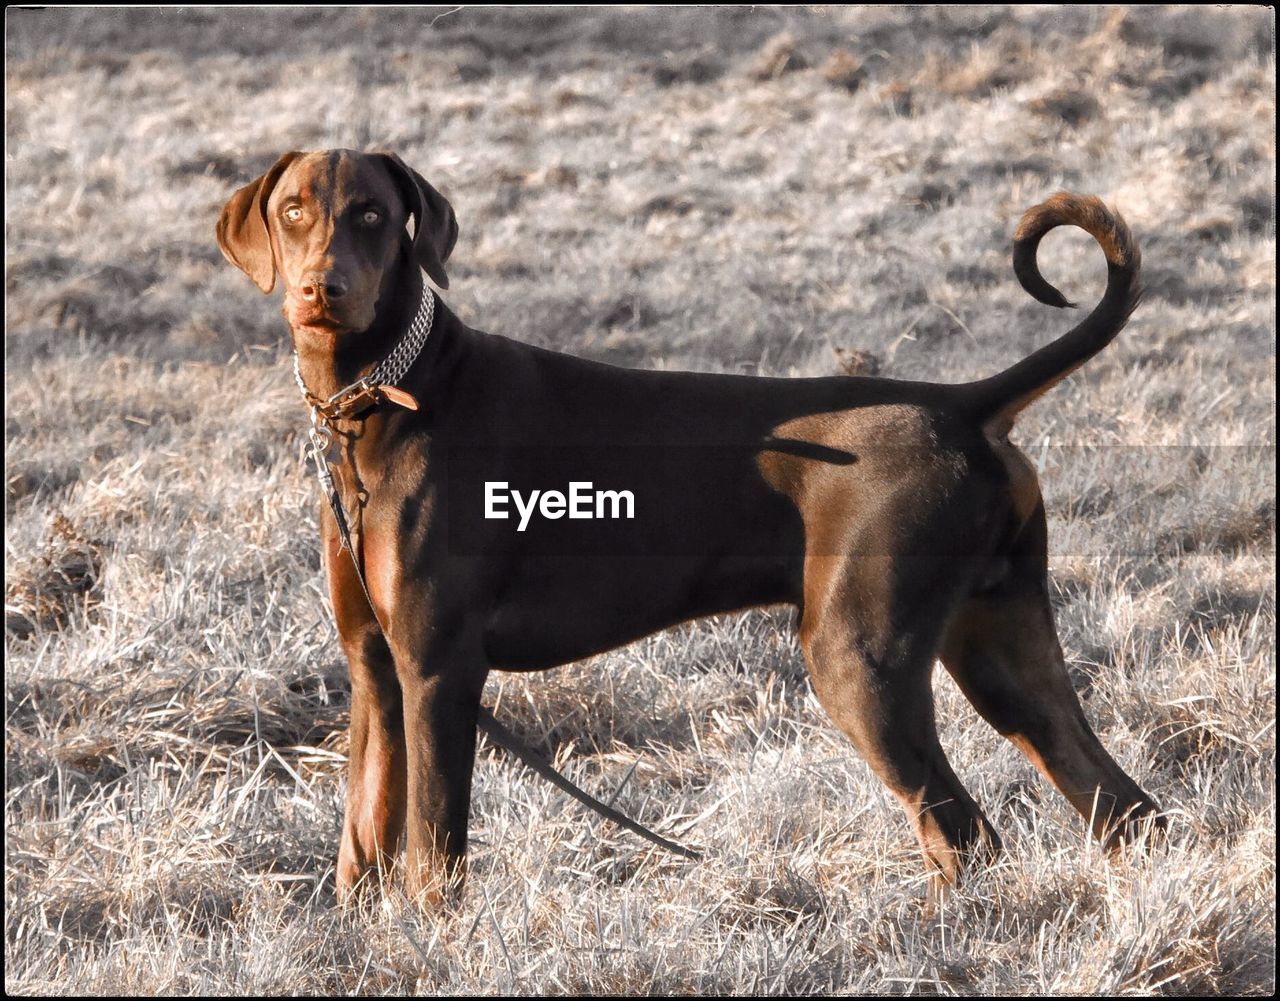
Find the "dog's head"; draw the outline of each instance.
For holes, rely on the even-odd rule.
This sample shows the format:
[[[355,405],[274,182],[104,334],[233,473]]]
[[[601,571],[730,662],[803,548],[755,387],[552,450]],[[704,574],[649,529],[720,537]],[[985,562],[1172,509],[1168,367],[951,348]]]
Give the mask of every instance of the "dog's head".
[[[217,226],[217,241],[225,257],[247,274],[265,293],[273,290],[278,272],[285,288],[284,315],[293,329],[332,334],[363,331],[373,323],[379,301],[406,260],[414,260],[442,289],[449,286],[444,266],[457,240],[458,228],[450,202],[393,153],[362,153],[348,149],[304,153],[288,152],[259,178],[237,191],[224,207]],[[413,236],[405,229],[412,218]]]

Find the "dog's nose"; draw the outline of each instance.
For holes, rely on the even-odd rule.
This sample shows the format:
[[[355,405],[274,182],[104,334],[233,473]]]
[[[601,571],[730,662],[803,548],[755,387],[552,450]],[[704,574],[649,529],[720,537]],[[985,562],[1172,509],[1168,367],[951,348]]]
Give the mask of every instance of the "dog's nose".
[[[300,293],[303,299],[308,302],[329,302],[342,298],[347,292],[347,286],[340,276],[318,272],[310,272],[305,275],[299,288]]]

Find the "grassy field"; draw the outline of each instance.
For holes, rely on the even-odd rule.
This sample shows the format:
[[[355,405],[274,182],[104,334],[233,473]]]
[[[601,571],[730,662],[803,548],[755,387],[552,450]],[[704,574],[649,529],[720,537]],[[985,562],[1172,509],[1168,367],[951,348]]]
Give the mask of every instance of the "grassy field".
[[[7,993],[610,993],[1267,994],[1275,988],[1275,68],[1273,15],[1258,8],[767,9],[597,10],[8,10],[6,16],[6,357],[5,986]],[[420,915],[395,895],[361,910],[336,907],[332,880],[343,798],[348,687],[319,572],[314,481],[298,461],[305,415],[290,379],[280,308],[219,256],[212,229],[225,198],[290,148],[392,147],[451,198],[462,226],[447,301],[471,325],[623,365],[804,376],[856,372],[957,382],[997,371],[1067,328],[1070,318],[1031,301],[1011,277],[1010,236],[1020,212],[1062,187],[1101,195],[1125,214],[1143,248],[1148,297],[1118,341],[1020,420],[1016,438],[1041,467],[1049,511],[1057,623],[1088,714],[1117,760],[1171,812],[1170,843],[1153,853],[1104,862],[1067,804],[937,675],[940,728],[954,767],[1003,833],[1007,854],[938,907],[929,907],[913,840],[900,810],[813,700],[785,610],[699,622],[543,676],[492,678],[487,701],[571,776],[657,829],[707,850],[702,863],[675,861],[591,815],[485,744],[476,769],[471,880],[456,910]],[[1088,304],[1105,282],[1103,258],[1083,233],[1054,233],[1040,252],[1047,277]]]

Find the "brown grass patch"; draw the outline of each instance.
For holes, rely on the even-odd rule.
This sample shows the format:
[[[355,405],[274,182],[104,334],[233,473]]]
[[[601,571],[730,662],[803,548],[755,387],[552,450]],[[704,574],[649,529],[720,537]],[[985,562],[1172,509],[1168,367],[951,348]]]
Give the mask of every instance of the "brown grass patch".
[[[23,639],[38,629],[59,629],[65,627],[75,612],[86,613],[99,597],[97,591],[105,561],[105,543],[90,538],[62,513],[53,517],[40,552],[17,564],[6,575],[6,632]]]

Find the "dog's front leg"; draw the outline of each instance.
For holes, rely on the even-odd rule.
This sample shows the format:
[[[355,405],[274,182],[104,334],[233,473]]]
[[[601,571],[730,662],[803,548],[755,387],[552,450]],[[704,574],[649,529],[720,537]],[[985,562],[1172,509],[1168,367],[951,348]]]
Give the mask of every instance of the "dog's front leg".
[[[408,773],[405,891],[424,905],[436,905],[460,892],[464,877],[468,820],[480,698],[487,670],[478,656],[463,653],[453,644],[433,644],[404,648],[392,638],[403,697]]]
[[[356,890],[368,884],[367,876],[375,870],[380,879],[386,876],[404,830],[406,802],[406,754],[401,690],[391,651],[368,604],[348,554],[339,549],[336,528],[328,518],[325,553],[331,598],[339,634],[348,662],[352,691],[347,799],[337,866],[337,888],[340,899],[348,900]]]

